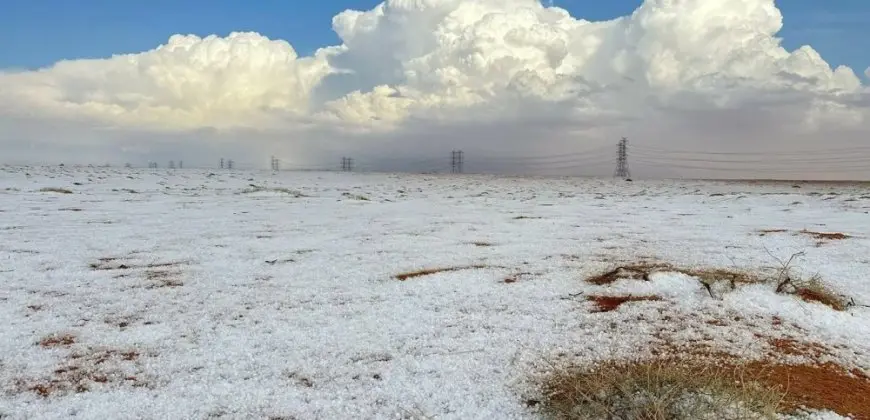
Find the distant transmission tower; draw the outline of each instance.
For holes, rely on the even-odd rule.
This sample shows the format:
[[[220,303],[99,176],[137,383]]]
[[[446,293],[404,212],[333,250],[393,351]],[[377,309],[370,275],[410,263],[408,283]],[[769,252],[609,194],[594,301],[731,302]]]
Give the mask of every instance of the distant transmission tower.
[[[220,161],[220,169],[224,169],[225,167],[225,163],[224,158],[221,158]]]
[[[271,158],[271,169],[274,171],[279,171],[280,169],[280,160],[277,158],[273,156]]]
[[[234,166],[234,161],[231,159],[230,158],[227,162],[227,169],[232,170]]]
[[[617,157],[617,164],[615,172],[615,177],[626,179],[630,178],[630,172],[628,164],[627,147],[628,142],[627,138],[623,137],[618,144]]]
[[[343,157],[342,160],[342,171],[348,172],[352,171],[353,163],[353,158]]]
[[[170,159],[168,167],[171,169],[175,169],[175,161],[171,160]]]
[[[463,171],[464,158],[464,154],[462,150],[453,150],[451,153],[451,163],[452,173],[462,173]]]

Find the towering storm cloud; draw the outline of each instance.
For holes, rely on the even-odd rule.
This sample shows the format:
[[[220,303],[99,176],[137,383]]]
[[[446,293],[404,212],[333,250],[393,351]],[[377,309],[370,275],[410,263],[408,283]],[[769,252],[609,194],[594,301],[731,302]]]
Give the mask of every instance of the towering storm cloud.
[[[288,41],[271,40],[256,33],[233,33],[225,37],[176,35],[150,51],[98,59],[62,61],[42,70],[0,73],[0,119],[12,127],[0,141],[11,150],[29,155],[22,142],[63,145],[123,154],[127,146],[153,142],[154,150],[240,147],[257,159],[279,150],[302,164],[341,149],[393,150],[444,149],[458,145],[499,154],[559,153],[615,141],[613,136],[628,135],[658,147],[701,149],[758,146],[762,139],[774,149],[788,145],[798,150],[829,146],[831,135],[843,139],[843,146],[853,146],[859,132],[868,127],[868,89],[849,67],[832,68],[810,45],[788,52],[777,37],[784,20],[773,0],[647,0],[629,16],[594,23],[534,0],[388,0],[367,11],[346,10],[333,18],[332,26],[342,45],[323,47],[311,56],[300,57]],[[56,135],[47,140],[45,121],[71,126],[69,139]]]

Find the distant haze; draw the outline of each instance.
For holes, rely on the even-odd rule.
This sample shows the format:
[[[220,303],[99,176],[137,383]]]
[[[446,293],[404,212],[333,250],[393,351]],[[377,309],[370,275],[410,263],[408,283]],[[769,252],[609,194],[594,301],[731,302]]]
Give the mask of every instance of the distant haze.
[[[713,177],[819,179],[870,179],[870,88],[855,74],[866,70],[830,66],[810,45],[788,52],[777,37],[784,20],[773,0],[647,0],[629,16],[595,23],[535,0],[389,0],[368,11],[345,11],[334,17],[331,25],[343,44],[323,47],[311,56],[299,56],[289,40],[272,40],[252,31],[211,36],[175,35],[150,51],[101,59],[67,60],[36,71],[0,72],[0,160],[6,163],[83,163],[145,166],[148,161],[184,160],[189,165],[215,165],[221,157],[232,158],[243,166],[268,168],[270,155],[279,157],[284,168],[337,168],[342,156],[351,156],[360,170],[449,171],[451,149],[463,149],[468,171],[565,175],[611,175],[618,139],[628,136],[630,167],[638,177]]]

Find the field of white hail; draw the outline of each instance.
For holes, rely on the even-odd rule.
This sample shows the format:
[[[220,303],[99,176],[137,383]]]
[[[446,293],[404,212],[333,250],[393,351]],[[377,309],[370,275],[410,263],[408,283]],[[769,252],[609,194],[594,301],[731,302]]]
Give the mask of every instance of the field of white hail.
[[[625,182],[607,179],[291,172],[22,167],[2,167],[0,179],[0,418],[271,418],[275,419],[366,418],[534,419],[548,416],[547,376],[571,366],[681,356],[755,362],[791,376],[792,391],[812,381],[849,392],[865,392],[870,361],[870,186],[854,184],[670,181]],[[862,417],[860,396],[807,397],[791,404],[818,418]]]

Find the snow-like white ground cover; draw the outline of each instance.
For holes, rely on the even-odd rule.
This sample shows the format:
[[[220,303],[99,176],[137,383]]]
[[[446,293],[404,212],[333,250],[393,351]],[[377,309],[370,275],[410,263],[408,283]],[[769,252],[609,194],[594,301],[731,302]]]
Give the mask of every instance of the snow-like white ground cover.
[[[826,345],[829,358],[851,369],[870,370],[870,308],[870,268],[870,188],[859,185],[765,183],[512,178],[488,176],[410,175],[236,171],[2,167],[0,179],[0,418],[299,418],[536,418],[539,414],[525,402],[534,395],[532,378],[555,360],[583,362],[645,355],[657,341],[706,342],[752,359],[770,352],[766,337],[793,337]],[[858,304],[843,312],[774,292],[770,285],[747,285],[714,300],[698,281],[682,274],[658,273],[647,282],[621,280],[607,286],[592,286],[583,279],[619,265],[648,259],[688,267],[763,269],[802,250],[806,254],[793,264],[798,274],[820,274],[826,283]],[[597,313],[585,296],[658,294],[663,300],[625,304],[613,312]],[[398,280],[395,275],[423,269],[481,266]],[[800,230],[852,234],[845,240],[820,241]],[[65,188],[70,194],[46,191],[42,188]]]

